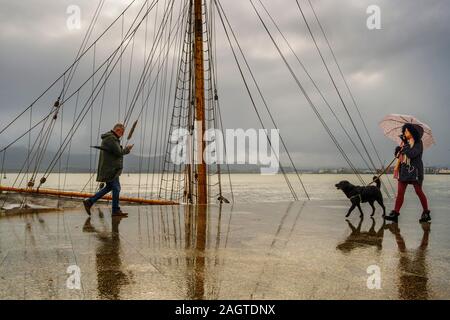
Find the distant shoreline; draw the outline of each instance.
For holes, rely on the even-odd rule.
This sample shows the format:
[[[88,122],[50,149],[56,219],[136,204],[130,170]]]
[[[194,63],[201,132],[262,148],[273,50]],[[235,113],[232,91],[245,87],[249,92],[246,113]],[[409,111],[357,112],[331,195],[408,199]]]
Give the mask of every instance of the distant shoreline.
[[[321,172],[307,171],[303,171],[299,170],[299,174],[330,175],[350,175],[355,174],[352,172],[335,172],[329,171]],[[68,174],[91,174],[91,172],[87,171],[77,171],[67,172],[52,172],[51,175],[59,174],[63,175]],[[230,174],[250,174],[261,175],[260,171],[247,171],[249,172],[241,171],[230,171]],[[130,174],[131,175],[141,174],[144,175],[148,172],[126,172],[126,171],[122,173],[122,176]],[[442,173],[437,172],[435,173],[426,173],[426,175],[450,175],[450,172],[446,172]],[[11,175],[12,174],[18,174],[18,171],[6,171],[2,173]],[[359,171],[360,174],[367,175],[373,175],[374,173]],[[150,172],[147,174],[163,174],[163,172]],[[297,174],[292,170],[285,173],[289,174]],[[226,171],[222,171],[223,176],[229,173]],[[277,174],[283,174],[280,170]],[[392,175],[392,172],[391,172],[386,175]],[[43,173],[37,173],[37,175],[44,174]],[[92,174],[95,174],[95,170]]]

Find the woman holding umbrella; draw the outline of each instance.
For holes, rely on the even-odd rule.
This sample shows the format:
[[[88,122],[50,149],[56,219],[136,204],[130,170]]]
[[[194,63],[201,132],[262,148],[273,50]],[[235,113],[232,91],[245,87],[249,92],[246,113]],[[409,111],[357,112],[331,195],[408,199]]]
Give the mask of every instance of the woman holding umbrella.
[[[384,119],[381,125],[385,130],[385,134],[392,138],[392,134],[401,130],[401,134],[396,137],[400,140],[400,144],[395,151],[395,156],[398,160],[394,170],[394,176],[398,181],[398,191],[394,210],[385,219],[390,221],[397,222],[404,199],[405,193],[407,186],[412,184],[423,208],[423,212],[420,221],[421,223],[431,221],[430,211],[428,207],[428,203],[427,198],[423,191],[422,187],[424,179],[424,168],[422,158],[424,147],[424,137],[427,146],[433,145],[434,141],[429,127],[410,116],[392,115]],[[397,125],[397,130],[392,127]]]

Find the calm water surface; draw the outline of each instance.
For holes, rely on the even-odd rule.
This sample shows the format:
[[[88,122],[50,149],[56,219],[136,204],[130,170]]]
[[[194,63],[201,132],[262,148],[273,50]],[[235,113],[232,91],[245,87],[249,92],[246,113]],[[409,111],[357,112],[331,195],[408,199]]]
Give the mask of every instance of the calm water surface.
[[[259,202],[271,202],[293,200],[292,196],[286,183],[285,178],[281,175],[237,174],[231,174],[232,187],[235,201],[240,203]],[[349,174],[305,174],[301,177],[307,191],[313,200],[339,200],[346,199],[342,192],[335,189],[334,185],[341,180],[348,180],[355,184],[360,184],[356,176]],[[128,174],[124,173],[121,178],[123,195],[155,198],[158,194],[161,175],[150,175]],[[44,187],[49,188],[59,188],[65,185],[65,190],[72,191],[79,191],[83,190],[89,192],[95,191],[97,183],[88,183],[90,174],[70,174],[66,175],[52,174]],[[427,175],[424,184],[424,190],[430,199],[450,199],[450,175]],[[290,173],[289,178],[300,200],[306,198],[304,191],[296,175]],[[383,179],[385,184],[391,195],[395,194],[392,187],[396,188],[396,182],[390,174]],[[231,200],[231,196],[228,175],[223,175],[222,183],[225,196]],[[16,175],[10,173],[2,181],[4,185],[12,185]],[[413,188],[409,188],[406,196],[415,198]],[[363,175],[365,182],[371,182],[372,175]]]

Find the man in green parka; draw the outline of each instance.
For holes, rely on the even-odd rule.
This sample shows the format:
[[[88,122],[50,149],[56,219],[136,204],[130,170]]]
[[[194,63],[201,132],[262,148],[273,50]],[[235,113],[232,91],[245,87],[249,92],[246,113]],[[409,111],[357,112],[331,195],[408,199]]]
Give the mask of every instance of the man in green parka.
[[[121,211],[119,204],[119,200],[121,188],[119,178],[123,169],[123,156],[130,153],[130,152],[134,145],[126,146],[124,149],[120,144],[120,139],[124,134],[125,130],[124,125],[119,123],[115,125],[112,131],[106,133],[101,136],[102,140],[99,159],[97,177],[97,182],[101,182],[105,183],[105,187],[92,197],[83,201],[86,211],[90,216],[91,212],[90,209],[96,202],[108,193],[112,191],[112,216],[127,216],[127,214]]]

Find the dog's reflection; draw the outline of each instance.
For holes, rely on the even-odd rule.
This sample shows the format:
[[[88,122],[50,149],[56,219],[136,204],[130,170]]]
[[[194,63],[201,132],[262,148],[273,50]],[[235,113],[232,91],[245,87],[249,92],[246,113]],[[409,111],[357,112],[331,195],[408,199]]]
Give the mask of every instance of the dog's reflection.
[[[370,229],[367,231],[361,231],[362,225],[364,220],[365,219],[361,218],[356,228],[349,220],[346,220],[351,231],[350,235],[345,239],[345,241],[337,245],[337,249],[345,253],[348,253],[357,248],[360,248],[370,246],[376,247],[378,250],[382,250],[382,244],[384,235],[385,225],[385,220],[377,232],[376,229],[376,222],[374,218],[371,218],[372,223]]]

